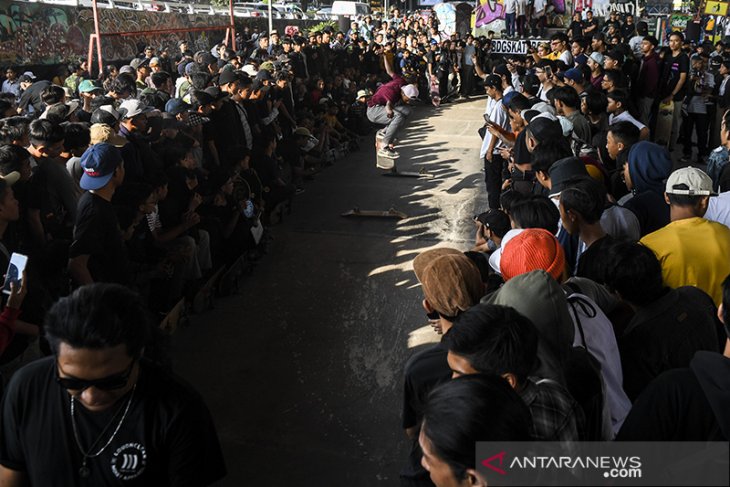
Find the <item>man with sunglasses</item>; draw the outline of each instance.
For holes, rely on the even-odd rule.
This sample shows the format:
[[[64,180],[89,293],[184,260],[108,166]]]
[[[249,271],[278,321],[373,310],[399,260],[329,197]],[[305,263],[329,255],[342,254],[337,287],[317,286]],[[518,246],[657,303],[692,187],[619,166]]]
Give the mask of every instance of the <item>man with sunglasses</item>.
[[[44,486],[95,486],[118,485],[162,486],[206,486],[223,478],[226,472],[218,440],[210,414],[198,393],[151,359],[155,333],[140,297],[122,286],[111,284],[95,284],[82,287],[53,306],[46,319],[45,331],[54,355],[34,362],[16,373],[10,381],[3,401],[0,422],[0,485],[10,487],[23,485]]]

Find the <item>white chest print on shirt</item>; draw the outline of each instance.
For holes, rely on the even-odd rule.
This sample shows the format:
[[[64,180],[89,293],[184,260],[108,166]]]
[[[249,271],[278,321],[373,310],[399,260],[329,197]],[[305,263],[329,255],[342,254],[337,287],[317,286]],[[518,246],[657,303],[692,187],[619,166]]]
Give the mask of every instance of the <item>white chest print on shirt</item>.
[[[121,480],[131,480],[142,474],[146,466],[146,450],[143,444],[137,443],[126,443],[118,448],[113,454],[111,462],[111,468],[114,475]]]

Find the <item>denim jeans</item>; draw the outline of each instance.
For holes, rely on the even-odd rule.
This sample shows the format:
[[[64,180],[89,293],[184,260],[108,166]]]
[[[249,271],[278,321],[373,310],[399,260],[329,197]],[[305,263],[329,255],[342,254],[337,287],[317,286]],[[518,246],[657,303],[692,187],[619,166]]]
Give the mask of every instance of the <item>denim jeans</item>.
[[[507,37],[512,37],[515,33],[515,24],[516,14],[514,13],[506,13],[505,16],[506,33]]]

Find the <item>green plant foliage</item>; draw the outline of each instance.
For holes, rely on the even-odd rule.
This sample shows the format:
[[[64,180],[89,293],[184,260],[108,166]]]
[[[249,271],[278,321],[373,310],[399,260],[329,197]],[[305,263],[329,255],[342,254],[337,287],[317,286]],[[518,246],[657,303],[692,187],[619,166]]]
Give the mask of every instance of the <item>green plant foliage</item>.
[[[336,29],[337,25],[338,24],[334,21],[324,21],[315,25],[308,29],[309,32],[312,33],[320,32],[327,28]]]

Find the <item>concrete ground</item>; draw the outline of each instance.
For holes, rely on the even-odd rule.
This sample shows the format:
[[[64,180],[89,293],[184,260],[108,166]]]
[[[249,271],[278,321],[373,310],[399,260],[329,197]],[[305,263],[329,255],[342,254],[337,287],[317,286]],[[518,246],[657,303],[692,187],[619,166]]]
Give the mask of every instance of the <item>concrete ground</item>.
[[[215,309],[193,317],[191,326],[177,331],[172,340],[176,370],[202,393],[216,421],[229,472],[223,486],[349,486],[397,485],[398,473],[409,448],[400,425],[402,370],[407,358],[421,348],[416,344],[435,340],[420,304],[422,295],[412,271],[412,260],[419,252],[434,246],[452,246],[466,251],[473,239],[472,216],[486,208],[486,196],[478,153],[480,142],[478,136],[484,99],[451,105],[417,108],[403,137],[399,167],[404,170],[425,168],[438,176],[434,180],[384,177],[375,166],[371,138],[361,148],[318,176],[295,201],[292,215],[271,230],[275,238],[270,254],[259,263],[252,276],[244,278],[238,295],[217,300]],[[353,208],[386,210],[393,207],[410,215],[403,221],[340,217],[341,213]]]

